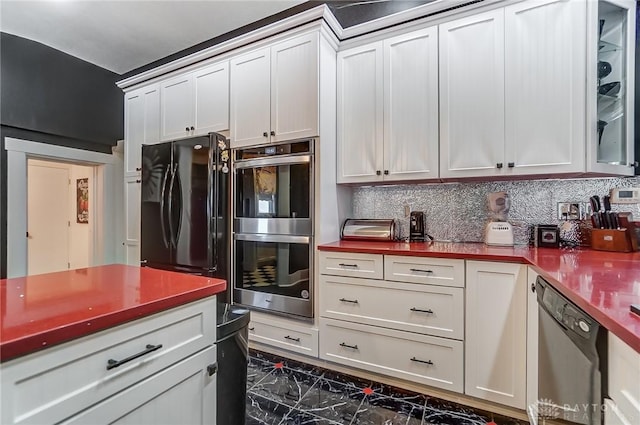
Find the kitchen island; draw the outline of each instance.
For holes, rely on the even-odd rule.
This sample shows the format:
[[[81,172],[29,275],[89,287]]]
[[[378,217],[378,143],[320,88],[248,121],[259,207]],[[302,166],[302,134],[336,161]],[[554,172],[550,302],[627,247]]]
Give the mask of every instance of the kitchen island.
[[[43,422],[92,423],[122,420],[144,421],[154,417],[162,418],[162,423],[206,423],[215,421],[215,365],[216,295],[226,289],[226,281],[158,270],[121,265],[109,265],[0,281],[1,316],[0,329],[0,369],[2,373],[2,423],[39,423]]]

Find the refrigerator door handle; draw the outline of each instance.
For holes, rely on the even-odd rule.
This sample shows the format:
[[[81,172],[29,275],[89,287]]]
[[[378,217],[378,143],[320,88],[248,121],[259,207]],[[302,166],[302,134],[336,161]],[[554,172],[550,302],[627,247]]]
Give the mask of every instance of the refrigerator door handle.
[[[177,248],[177,237],[175,233],[174,234],[174,229],[172,217],[173,213],[173,190],[177,168],[177,164],[173,167],[171,179],[169,185],[169,192],[168,211],[168,215],[169,235],[170,241],[175,250]]]
[[[166,228],[165,223],[165,197],[167,181],[170,167],[167,167],[164,174],[161,187],[162,187],[161,193],[160,204],[160,217],[161,231],[164,244],[166,248],[169,248],[169,242],[167,236]]]

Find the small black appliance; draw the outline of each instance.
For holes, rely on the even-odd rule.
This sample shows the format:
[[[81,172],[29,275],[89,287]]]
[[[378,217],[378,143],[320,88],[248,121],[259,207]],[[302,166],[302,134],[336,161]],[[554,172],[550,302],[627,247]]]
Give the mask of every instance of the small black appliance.
[[[424,212],[420,211],[412,211],[410,214],[410,241],[425,241],[425,217]]]

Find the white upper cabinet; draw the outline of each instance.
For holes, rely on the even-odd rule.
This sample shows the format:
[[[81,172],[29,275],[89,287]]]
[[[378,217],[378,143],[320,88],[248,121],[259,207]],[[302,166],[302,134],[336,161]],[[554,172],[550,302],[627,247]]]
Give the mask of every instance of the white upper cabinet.
[[[318,33],[314,32],[295,37],[232,59],[230,64],[231,70],[230,114],[231,124],[231,146],[235,148],[318,136],[318,95],[319,91],[318,46]]]
[[[437,27],[431,27],[423,30],[384,40],[384,163],[383,180],[409,180],[438,178],[438,34]]]
[[[585,153],[585,129],[586,27],[585,23],[586,1],[551,0],[549,1],[523,2],[505,8],[505,100],[506,168],[511,167],[514,174],[564,173],[584,171]]]
[[[441,166],[440,175],[444,178],[509,176],[559,173],[577,173],[585,171],[586,15],[586,1],[545,0],[533,2],[523,2],[440,25],[440,87],[441,105],[440,114]]]
[[[141,148],[142,144],[151,144],[159,142],[159,88],[157,84],[153,84],[125,94],[125,153],[124,157],[125,177],[129,177],[139,175],[141,170]]]
[[[161,83],[161,140],[170,140],[190,136],[206,134],[212,131],[223,131],[229,129],[229,113],[228,109],[229,87],[229,72],[228,61],[212,65],[191,73],[178,76]]]
[[[440,176],[444,178],[478,176],[494,176],[502,174],[502,167],[506,167],[504,160],[505,139],[504,134],[505,109],[504,96],[504,13],[502,9],[498,9],[439,25],[440,58]]]
[[[352,183],[378,181],[382,181],[383,154],[383,43],[375,43],[338,53],[337,82],[338,86],[337,103],[337,124],[338,130],[337,139],[338,183]]]
[[[338,183],[348,183],[429,179],[438,177],[438,36],[436,26],[341,52],[338,56]]]

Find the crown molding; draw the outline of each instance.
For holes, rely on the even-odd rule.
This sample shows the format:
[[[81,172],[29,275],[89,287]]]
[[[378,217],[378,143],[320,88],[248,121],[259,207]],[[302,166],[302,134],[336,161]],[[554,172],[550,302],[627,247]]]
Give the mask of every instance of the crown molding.
[[[339,39],[343,29],[325,4],[316,7],[247,33],[232,39],[194,53],[160,66],[125,79],[115,82],[119,88],[124,89],[171,72],[205,60],[221,54],[278,34],[290,29],[300,26],[319,19],[324,19],[334,33]]]

